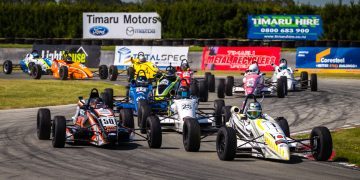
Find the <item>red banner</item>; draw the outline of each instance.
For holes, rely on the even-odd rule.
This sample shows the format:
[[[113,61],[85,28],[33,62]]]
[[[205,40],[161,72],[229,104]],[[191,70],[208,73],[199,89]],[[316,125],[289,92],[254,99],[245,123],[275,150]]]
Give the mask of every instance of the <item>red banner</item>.
[[[280,57],[281,47],[204,47],[203,49],[202,62],[201,66],[202,70],[210,69],[215,70],[239,70],[243,71],[247,69],[253,62],[257,62],[260,68],[260,71],[273,71],[274,69],[273,64],[279,65]]]

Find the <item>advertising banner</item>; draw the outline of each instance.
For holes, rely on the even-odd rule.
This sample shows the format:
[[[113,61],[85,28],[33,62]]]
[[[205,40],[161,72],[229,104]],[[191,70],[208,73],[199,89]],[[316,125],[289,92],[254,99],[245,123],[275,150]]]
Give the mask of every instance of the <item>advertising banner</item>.
[[[100,50],[100,46],[92,45],[47,45],[43,44],[39,45],[34,44],[33,46],[33,50],[35,50],[39,51],[39,54],[44,58],[59,59],[63,59],[63,54],[64,54],[66,50],[71,57],[74,62],[79,62],[90,68],[96,68],[99,66],[100,60],[101,51]]]
[[[317,47],[301,47],[297,48],[296,59],[296,68],[324,69],[335,70],[339,70],[360,69],[360,61],[359,56],[360,52],[360,48],[339,48]]]
[[[121,69],[125,69],[131,64],[130,57],[137,58],[139,52],[143,52],[147,60],[153,62],[160,68],[165,68],[171,64],[173,66],[180,66],[181,60],[188,60],[188,55],[189,47],[176,47],[170,46],[172,47],[162,46],[116,46],[115,50],[115,54],[114,65],[117,65]]]
[[[156,12],[140,13],[104,13],[88,12],[83,14],[83,38],[102,39],[157,39],[161,39],[161,25],[160,16]]]
[[[247,35],[248,39],[259,39],[282,40],[317,40],[321,36],[323,32],[322,25],[322,18],[318,15],[248,15],[248,33]]]
[[[201,68],[204,70],[211,65],[213,70],[238,70],[245,71],[253,62],[257,62],[259,66],[261,71],[273,71],[274,69],[273,64],[279,65],[281,48],[277,47],[204,47],[203,51]]]

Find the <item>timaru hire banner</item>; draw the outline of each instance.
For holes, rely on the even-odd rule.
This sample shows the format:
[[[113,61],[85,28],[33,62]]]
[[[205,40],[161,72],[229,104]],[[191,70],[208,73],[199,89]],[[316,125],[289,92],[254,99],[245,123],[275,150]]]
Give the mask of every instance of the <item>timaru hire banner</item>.
[[[322,26],[322,21],[320,15],[248,15],[248,33],[247,35],[248,39],[258,39],[281,40],[317,40],[321,36],[323,31]]]

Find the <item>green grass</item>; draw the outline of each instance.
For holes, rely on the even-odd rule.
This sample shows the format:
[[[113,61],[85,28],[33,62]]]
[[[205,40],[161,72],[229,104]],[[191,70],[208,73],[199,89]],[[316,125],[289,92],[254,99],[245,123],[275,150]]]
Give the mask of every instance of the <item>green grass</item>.
[[[91,88],[98,88],[99,91],[103,91],[104,88],[114,88],[114,95],[121,95],[125,94],[125,88],[122,86],[116,85],[106,82],[99,81],[77,80],[68,80],[64,81],[58,80],[34,80],[30,79],[22,80],[10,80],[0,79],[0,109],[20,108],[37,107],[53,105],[59,105],[77,103],[79,95],[88,98]]]
[[[106,51],[115,51],[115,47],[117,46],[101,46],[101,50]]]
[[[355,164],[360,167],[360,127],[356,127],[358,128],[339,130],[340,131],[331,132],[332,137],[333,141],[333,148],[335,151],[336,155],[334,159],[334,161],[339,161],[343,162],[343,161]],[[305,138],[309,137],[309,135],[297,135],[296,138]]]

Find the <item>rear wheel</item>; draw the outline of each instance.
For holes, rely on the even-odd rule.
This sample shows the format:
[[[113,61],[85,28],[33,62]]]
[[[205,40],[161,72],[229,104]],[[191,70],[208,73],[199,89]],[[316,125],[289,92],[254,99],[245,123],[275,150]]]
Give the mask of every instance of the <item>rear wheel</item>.
[[[290,131],[289,126],[287,120],[283,117],[278,117],[276,118],[275,119],[275,120],[280,127],[284,133],[286,137],[290,137]]]
[[[148,140],[148,144],[150,148],[160,148],[162,143],[162,134],[160,121],[158,117],[153,115],[146,118],[146,132]]]
[[[224,117],[223,125],[224,125],[230,120],[231,116],[231,110],[232,106],[224,106],[222,109],[222,113]]]
[[[218,98],[225,98],[225,79],[221,78],[223,79],[219,79],[219,82],[217,90],[217,94]]]
[[[332,152],[332,138],[329,130],[328,129],[328,128],[321,126],[320,126],[312,129],[312,131],[310,135],[310,142],[312,149],[312,154],[315,160],[320,161],[324,161],[328,160],[331,156]]]
[[[229,161],[233,160],[235,158],[236,154],[237,143],[236,134],[235,130],[232,128],[223,126],[219,129],[216,140],[216,146],[217,154],[220,160]]]
[[[53,147],[58,148],[62,148],[65,146],[66,134],[66,120],[64,116],[55,116],[54,118],[53,127],[52,132],[53,130],[53,136],[52,143]]]
[[[42,140],[46,140],[50,139],[51,129],[51,114],[49,109],[44,108],[40,108],[38,111],[37,116],[37,133],[38,139]]]
[[[277,97],[282,98],[286,97],[285,96],[285,83],[284,83],[282,78],[278,78],[280,79],[277,79],[276,89],[277,93]]]
[[[190,85],[190,92],[192,96],[198,96],[199,93],[199,89],[197,81],[194,79],[193,79]]]
[[[307,89],[308,85],[308,73],[306,71],[302,71],[300,75],[301,87],[303,89]]]
[[[68,77],[68,67],[66,66],[61,66],[59,71],[59,75],[61,80],[66,80]]]
[[[199,84],[199,98],[200,102],[207,102],[208,100],[208,85],[206,80],[202,80],[204,81],[200,81]]]
[[[208,83],[209,80],[210,75],[211,77],[211,72],[205,72],[204,78]]]
[[[122,126],[129,129],[129,132],[130,132],[130,129],[134,129],[134,122],[133,113],[132,109],[120,109],[119,118],[120,122]],[[119,142],[126,140],[129,140],[131,134],[127,132],[121,132],[117,135],[119,136],[118,138]]]
[[[111,88],[106,88],[102,94],[101,92],[101,97],[104,102],[104,104],[108,106],[108,107],[112,109],[113,107],[113,89]]]
[[[317,85],[317,74],[311,74],[311,79],[310,83],[311,91],[317,91],[318,86]]]
[[[234,84],[234,77],[232,76],[227,76],[225,87],[225,92],[226,96],[231,96],[233,95],[233,91],[232,91]]]
[[[134,80],[135,74],[135,69],[132,67],[130,67],[127,69],[128,81],[129,83],[133,78]]]
[[[218,99],[214,101],[214,109],[215,109],[214,113],[216,126],[219,127],[223,124],[222,121],[222,110],[225,105],[225,104],[224,100],[220,99]]]
[[[200,147],[200,134],[201,136],[200,126],[197,120],[193,118],[184,118],[183,130],[182,135],[183,133],[183,144],[186,151],[191,152],[195,152],[199,151]]]
[[[110,81],[116,81],[118,76],[118,71],[117,66],[111,65],[109,69],[109,77]]]
[[[6,60],[3,64],[3,72],[6,74],[11,74],[12,72],[13,66],[12,65],[12,61],[8,60]]]
[[[108,77],[108,67],[105,65],[100,65],[99,68],[99,75],[100,79],[107,79]]]
[[[211,74],[208,78],[210,78],[208,80],[209,92],[215,92],[215,75]]]
[[[146,120],[149,115],[150,117],[151,112],[151,108],[147,101],[142,99],[138,101],[138,125],[142,134],[145,134],[146,132]]]
[[[36,64],[32,66],[30,72],[31,77],[34,79],[40,79],[42,74],[42,69],[40,65]]]

